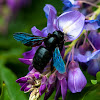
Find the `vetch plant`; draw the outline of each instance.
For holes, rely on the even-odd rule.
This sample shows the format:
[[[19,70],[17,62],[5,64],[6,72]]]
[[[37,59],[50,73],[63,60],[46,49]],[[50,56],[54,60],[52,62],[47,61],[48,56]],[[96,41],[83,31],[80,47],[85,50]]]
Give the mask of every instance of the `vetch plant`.
[[[29,100],[35,100],[39,99],[41,95],[45,93],[44,100],[46,100],[50,97],[56,86],[56,89],[55,100],[57,100],[61,91],[62,97],[62,99],[65,100],[66,98],[67,93],[68,89],[73,93],[81,92],[85,86],[86,86],[87,82],[86,78],[81,69],[79,65],[83,63],[87,64],[88,68],[88,73],[94,75],[94,77],[99,70],[100,72],[99,63],[99,52],[100,52],[99,48],[99,44],[97,40],[98,38],[99,40],[99,32],[96,30],[100,28],[100,20],[95,18],[99,15],[100,11],[100,7],[95,5],[95,7],[97,7],[97,10],[90,15],[85,16],[80,12],[78,11],[79,7],[77,9],[72,9],[64,11],[63,13],[58,16],[57,17],[57,12],[55,8],[51,5],[50,4],[46,4],[43,10],[44,10],[47,20],[47,25],[42,31],[38,30],[35,26],[31,28],[32,34],[30,34],[22,32],[18,32],[14,34],[14,38],[18,41],[21,41],[24,45],[33,47],[31,48],[33,49],[27,52],[23,53],[24,58],[18,58],[21,62],[26,64],[29,65],[29,73],[25,76],[18,79],[16,81],[21,87],[21,91],[28,92],[30,92],[30,95]],[[68,7],[66,8],[71,8],[79,6],[79,1],[75,1],[78,2],[76,4],[74,0],[73,2],[70,0],[63,0],[64,5]],[[94,6],[94,4],[88,2],[84,2],[93,6]],[[96,31],[94,34],[94,30]],[[92,67],[91,65],[92,62]]]

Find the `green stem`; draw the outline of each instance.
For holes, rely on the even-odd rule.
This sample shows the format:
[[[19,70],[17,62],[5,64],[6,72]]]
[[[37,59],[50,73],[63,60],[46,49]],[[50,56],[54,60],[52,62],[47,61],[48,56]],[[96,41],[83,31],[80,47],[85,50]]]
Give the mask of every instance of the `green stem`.
[[[66,55],[70,52],[72,48],[81,37],[86,31],[84,29],[83,31],[79,38],[78,38],[72,42],[69,46],[69,47],[65,52],[63,59],[65,59]]]
[[[98,6],[98,9],[94,12],[95,14],[94,19],[96,19],[96,18],[100,13],[100,6]],[[91,20],[92,20],[92,16],[88,19]]]

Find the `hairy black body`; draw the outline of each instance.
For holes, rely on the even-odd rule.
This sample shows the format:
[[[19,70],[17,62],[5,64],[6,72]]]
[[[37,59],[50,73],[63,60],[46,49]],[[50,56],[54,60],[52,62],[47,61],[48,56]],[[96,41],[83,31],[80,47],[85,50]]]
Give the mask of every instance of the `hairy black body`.
[[[62,50],[64,43],[64,33],[63,33],[60,31],[54,31],[53,34],[48,34],[47,38],[44,39],[45,48],[44,46],[40,46],[37,50],[33,59],[33,66],[39,71],[43,70],[44,68],[44,66],[45,68],[48,62],[49,62],[53,55],[53,52],[56,47],[59,47],[60,51]]]

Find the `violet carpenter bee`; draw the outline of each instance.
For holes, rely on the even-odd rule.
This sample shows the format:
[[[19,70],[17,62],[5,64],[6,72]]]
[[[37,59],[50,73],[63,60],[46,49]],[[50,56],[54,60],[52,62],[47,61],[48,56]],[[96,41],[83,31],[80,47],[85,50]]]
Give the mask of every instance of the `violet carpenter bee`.
[[[42,44],[43,41],[45,46],[40,46],[37,50],[33,59],[33,65],[35,68],[36,69],[39,71],[44,69],[45,68],[47,64],[50,60],[52,57],[53,65],[59,73],[64,73],[65,71],[65,65],[61,56],[60,51],[62,51],[62,50],[64,43],[64,33],[63,33],[60,31],[54,31],[53,34],[51,34],[49,33],[47,37],[43,37],[37,36],[31,34],[25,33],[17,33],[13,34],[14,38],[18,41],[21,41],[24,45],[33,47],[38,46]]]

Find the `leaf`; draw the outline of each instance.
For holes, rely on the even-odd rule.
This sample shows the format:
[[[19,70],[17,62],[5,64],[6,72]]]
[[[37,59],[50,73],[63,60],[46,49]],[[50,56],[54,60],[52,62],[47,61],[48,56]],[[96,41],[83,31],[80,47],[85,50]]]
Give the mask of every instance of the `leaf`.
[[[0,100],[10,100],[7,89],[5,83],[3,83],[2,86],[2,90],[0,98]]]
[[[52,95],[47,99],[49,100],[54,100],[56,92],[56,91],[57,90],[53,91]]]
[[[91,83],[95,85],[96,83],[97,85],[97,80],[91,80]]]
[[[97,81],[98,82],[100,82],[100,71],[99,72],[98,71],[96,75]]]
[[[81,92],[73,93],[69,90],[67,91],[66,100],[81,100],[85,94],[87,91],[88,93],[88,90],[92,87],[85,87]]]
[[[43,93],[39,100],[44,100],[45,93]]]
[[[100,84],[96,84],[98,85],[93,86],[84,96],[82,99],[83,100],[100,100]]]
[[[11,70],[5,67],[0,67],[1,73],[1,77],[4,82],[6,85],[10,99],[11,100],[27,100],[27,99],[24,94],[24,93],[20,91],[20,87],[19,84],[18,84],[15,82],[17,78],[16,77]]]

